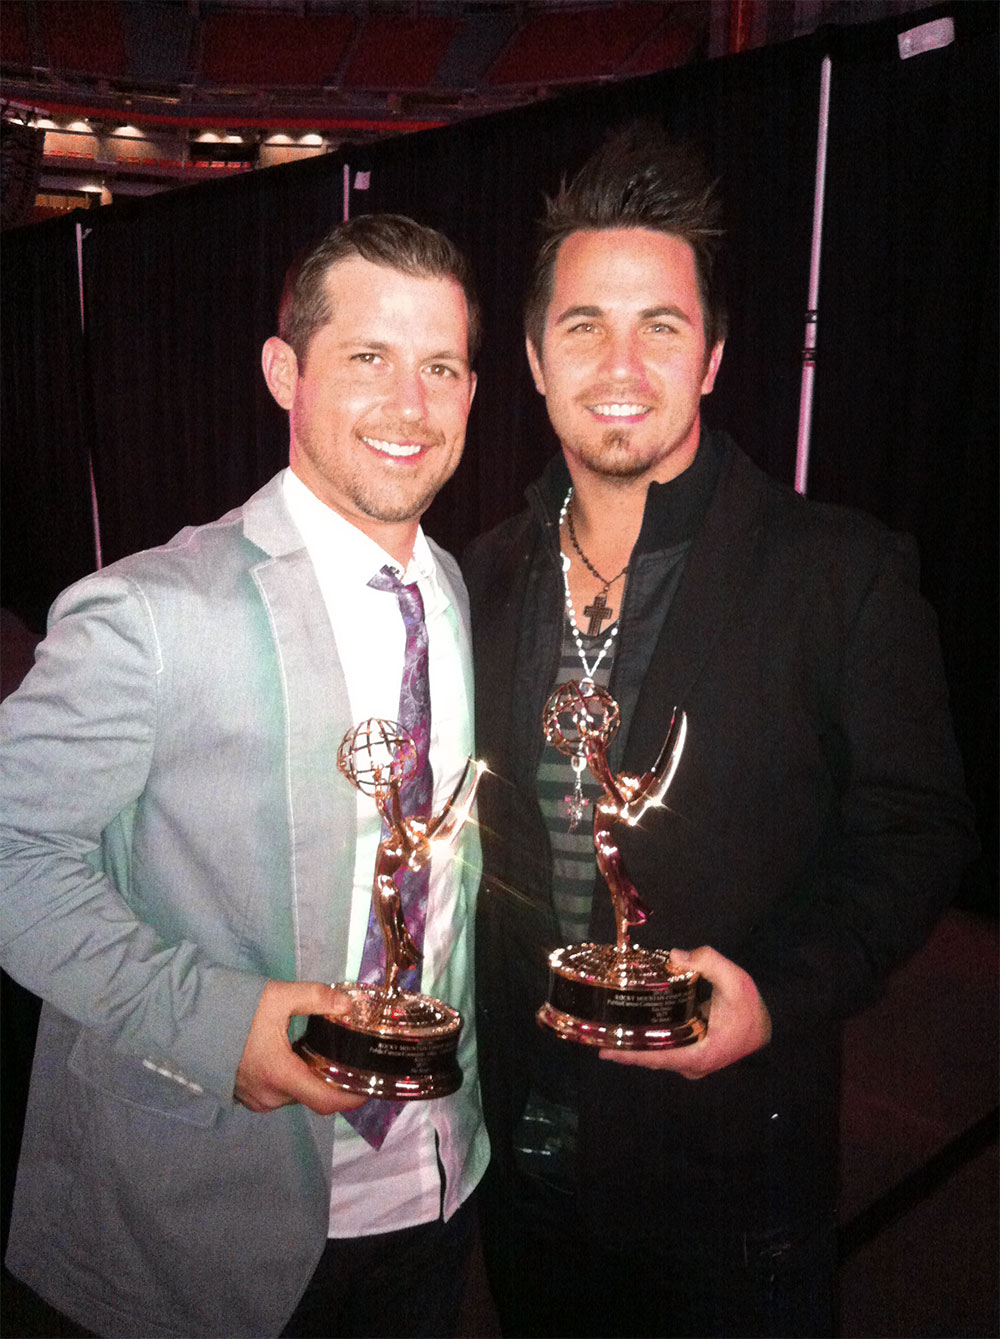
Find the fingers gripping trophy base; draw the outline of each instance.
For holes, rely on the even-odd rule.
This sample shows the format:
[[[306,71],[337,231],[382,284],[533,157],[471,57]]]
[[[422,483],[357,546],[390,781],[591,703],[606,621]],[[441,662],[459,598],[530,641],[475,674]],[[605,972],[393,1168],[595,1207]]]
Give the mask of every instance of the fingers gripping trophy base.
[[[549,998],[536,1015],[538,1023],[553,1030],[560,1038],[583,1044],[623,1050],[671,1049],[695,1043],[707,1030],[695,996],[700,973],[675,969],[667,951],[629,947],[621,952],[614,946],[587,943],[560,948],[549,955]]]
[[[386,998],[383,987],[359,983],[339,983],[335,988],[351,997],[351,1012],[345,1016],[310,1015],[306,1032],[295,1045],[296,1053],[324,1079],[335,1086],[358,1095],[396,1100],[425,1100],[453,1094],[462,1084],[462,1074],[456,1056],[462,1021],[459,1012],[427,995],[405,992]]]

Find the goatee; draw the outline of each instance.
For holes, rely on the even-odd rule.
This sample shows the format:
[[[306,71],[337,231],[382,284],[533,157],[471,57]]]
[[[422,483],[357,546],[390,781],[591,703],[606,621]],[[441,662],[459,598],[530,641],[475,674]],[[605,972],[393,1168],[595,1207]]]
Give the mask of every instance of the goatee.
[[[628,434],[619,430],[609,430],[601,439],[600,446],[595,449],[581,446],[581,458],[591,471],[607,479],[632,480],[646,473],[650,467],[648,461],[633,456],[628,450],[630,439]]]

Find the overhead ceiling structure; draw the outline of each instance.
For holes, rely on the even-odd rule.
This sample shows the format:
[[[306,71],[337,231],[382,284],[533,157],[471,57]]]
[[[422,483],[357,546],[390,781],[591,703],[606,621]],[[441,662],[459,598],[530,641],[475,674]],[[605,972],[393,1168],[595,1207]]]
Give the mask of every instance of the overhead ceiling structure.
[[[3,176],[9,195],[3,221],[25,222],[33,211],[19,202],[17,182],[31,182],[42,200],[33,217],[89,201],[96,204],[122,194],[147,194],[220,173],[238,172],[522,105],[567,89],[628,78],[798,35],[822,22],[870,19],[919,7],[931,0],[559,0],[464,0],[142,0],[3,0],[0,10],[0,110],[3,114]],[[28,130],[45,132],[43,146],[30,147]]]

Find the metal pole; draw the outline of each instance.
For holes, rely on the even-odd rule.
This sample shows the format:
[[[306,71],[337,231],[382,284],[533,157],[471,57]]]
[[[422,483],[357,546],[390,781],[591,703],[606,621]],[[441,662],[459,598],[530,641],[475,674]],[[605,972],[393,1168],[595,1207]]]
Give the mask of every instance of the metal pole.
[[[346,162],[343,166],[343,221],[348,222],[350,215],[349,203],[350,197],[350,167]]]
[[[795,477],[795,489],[802,495],[807,491],[812,418],[812,408],[816,361],[816,342],[826,167],[831,69],[831,58],[827,55],[822,61],[819,107],[812,238],[808,300],[806,315]]]
[[[103,563],[98,504],[92,455],[88,450],[88,469],[91,503],[92,526],[94,543],[95,565],[97,570],[102,569]],[[85,334],[85,315],[83,261],[83,242],[84,236],[81,223],[75,224],[81,330],[81,334]]]
[[[754,18],[755,0],[731,0],[729,18],[729,54],[737,54],[749,49],[751,42],[751,32]]]

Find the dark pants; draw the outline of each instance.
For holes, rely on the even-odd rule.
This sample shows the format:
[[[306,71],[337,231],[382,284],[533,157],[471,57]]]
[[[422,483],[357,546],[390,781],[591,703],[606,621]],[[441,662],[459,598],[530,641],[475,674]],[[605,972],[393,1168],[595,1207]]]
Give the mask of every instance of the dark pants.
[[[283,1331],[283,1339],[443,1339],[456,1334],[471,1244],[475,1212],[469,1200],[446,1223],[441,1220],[390,1233],[350,1239],[330,1239],[303,1297]]]
[[[504,1334],[512,1339],[598,1339],[670,1337],[674,1339],[745,1339],[768,1336],[784,1339],[823,1339],[834,1331],[835,1236],[832,1223],[708,1244],[696,1221],[686,1221],[690,1248],[661,1252],[649,1246],[649,1225],[642,1225],[633,1249],[611,1249],[579,1219],[574,1196],[516,1172],[504,1179],[489,1175],[481,1193],[484,1250],[490,1282]],[[665,1214],[676,1214],[678,1205],[664,1205]]]

